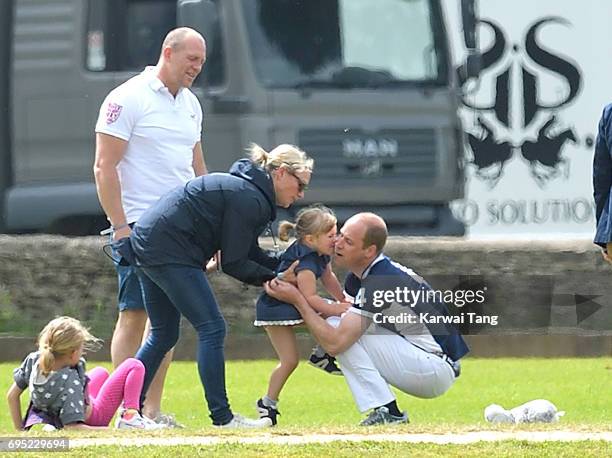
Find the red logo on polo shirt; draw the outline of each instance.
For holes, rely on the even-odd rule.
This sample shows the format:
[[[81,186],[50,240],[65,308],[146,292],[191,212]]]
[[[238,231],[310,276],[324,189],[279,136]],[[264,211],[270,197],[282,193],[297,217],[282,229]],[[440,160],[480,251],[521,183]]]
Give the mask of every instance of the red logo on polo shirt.
[[[110,124],[116,121],[119,117],[123,107],[120,105],[112,102],[108,104],[106,116],[106,124]]]

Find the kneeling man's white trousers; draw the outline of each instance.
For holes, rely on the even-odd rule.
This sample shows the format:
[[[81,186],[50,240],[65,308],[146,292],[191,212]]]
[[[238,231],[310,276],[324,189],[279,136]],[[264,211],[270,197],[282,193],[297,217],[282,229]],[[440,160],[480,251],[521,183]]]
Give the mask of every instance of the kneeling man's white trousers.
[[[421,398],[433,398],[445,393],[455,381],[454,371],[446,361],[411,344],[406,339],[379,326],[373,325],[377,327],[374,332],[366,333],[346,351],[336,356],[358,408],[362,412],[387,404],[396,398],[388,385],[393,386],[406,393]],[[340,322],[340,317],[331,317],[326,320],[333,326],[337,327]]]

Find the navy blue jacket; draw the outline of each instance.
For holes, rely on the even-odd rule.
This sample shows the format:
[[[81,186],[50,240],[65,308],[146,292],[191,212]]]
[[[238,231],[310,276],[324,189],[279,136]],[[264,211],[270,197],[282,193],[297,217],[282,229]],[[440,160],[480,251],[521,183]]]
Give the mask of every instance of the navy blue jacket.
[[[605,107],[599,123],[598,132],[595,148],[593,167],[593,179],[594,197],[596,209],[596,232],[594,240],[595,243],[605,248],[607,243],[612,241],[612,208],[610,198],[610,194],[612,183],[612,103]]]
[[[377,304],[373,296],[377,291],[382,292],[393,291],[397,288],[403,289],[428,291],[432,289],[429,284],[410,269],[380,254],[364,272],[361,279],[350,272],[345,281],[345,295],[353,299],[353,307],[362,315],[371,318],[377,313],[398,317],[403,307],[412,308],[416,314],[425,313],[431,316],[450,315],[444,303],[432,301],[421,301],[415,304],[399,302],[400,309],[393,308],[389,302],[381,306]],[[419,329],[419,334],[415,333],[415,328],[397,326],[388,322],[380,325],[401,336],[414,345],[419,347],[417,342],[429,334],[445,354],[450,357],[453,361],[457,361],[469,352],[468,346],[458,330],[452,324],[440,323],[425,323],[425,329]]]
[[[294,261],[299,260],[299,264],[295,267],[294,271],[296,275],[303,270],[311,270],[318,280],[324,272],[331,260],[331,257],[327,255],[320,255],[314,250],[296,240],[280,255],[279,264],[276,269],[276,273],[283,271],[289,268]],[[258,298],[258,308],[260,302],[267,307],[273,307],[285,303],[270,296],[264,291]],[[265,317],[260,319],[266,321]]]
[[[167,264],[179,264],[202,268],[217,250],[222,250],[222,271],[241,281],[258,286],[275,276],[274,271],[279,261],[277,256],[263,250],[258,246],[258,237],[276,216],[275,195],[271,176],[247,159],[236,161],[228,173],[215,173],[198,177],[165,195],[142,215],[134,227],[130,239],[136,258],[136,264],[140,266],[153,266]]]

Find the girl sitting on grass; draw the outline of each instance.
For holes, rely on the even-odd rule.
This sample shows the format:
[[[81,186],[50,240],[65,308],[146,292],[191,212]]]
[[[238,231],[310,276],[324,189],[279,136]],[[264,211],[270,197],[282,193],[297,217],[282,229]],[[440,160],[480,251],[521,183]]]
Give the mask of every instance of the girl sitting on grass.
[[[296,241],[281,255],[277,278],[282,278],[283,272],[297,260],[300,262],[294,270],[297,278],[297,286],[313,308],[325,316],[339,316],[349,308],[350,304],[343,302],[343,293],[341,285],[331,268],[330,258],[333,253],[337,229],[335,216],[329,208],[322,206],[313,206],[301,210],[297,215],[295,224],[285,221],[279,225],[279,235],[282,241],[289,241],[289,231],[295,231]],[[293,305],[281,302],[263,293],[257,300],[255,326],[264,326],[280,361],[270,376],[267,394],[256,402],[256,406],[261,418],[269,416],[274,426],[277,422],[278,411],[277,406],[280,393],[285,383],[299,363],[298,347],[293,326],[303,322],[300,314]],[[317,281],[319,277],[326,291],[338,302],[326,300],[317,295]],[[329,363],[333,365],[336,373],[341,373],[332,359]]]
[[[116,428],[157,429],[161,426],[141,416],[139,412],[139,400],[144,378],[144,365],[138,360],[129,357],[109,376],[108,370],[98,367],[85,374],[85,361],[82,357],[84,350],[93,350],[100,347],[100,340],[96,338],[76,319],[69,317],[59,317],[48,323],[38,337],[38,351],[30,353],[19,367],[14,370],[14,381],[7,394],[8,405],[14,426],[17,430],[28,429],[37,423],[45,423],[57,428],[93,429],[107,427],[123,400],[124,408],[116,423]],[[30,395],[30,403],[24,421],[21,414],[20,396],[27,388]]]

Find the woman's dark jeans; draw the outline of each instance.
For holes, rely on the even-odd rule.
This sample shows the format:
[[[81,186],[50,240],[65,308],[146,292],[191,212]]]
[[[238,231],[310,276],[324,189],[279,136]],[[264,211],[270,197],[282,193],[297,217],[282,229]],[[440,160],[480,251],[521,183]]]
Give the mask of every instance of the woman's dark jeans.
[[[227,397],[225,383],[224,339],[226,332],[226,325],[205,274],[202,269],[176,264],[169,264],[152,267],[139,267],[137,271],[142,281],[146,310],[151,323],[151,332],[135,357],[144,363],[146,371],[143,389],[143,398],[164,356],[178,341],[181,314],[192,324],[198,334],[197,362],[200,379],[203,386],[213,424],[220,425],[229,422],[233,417]]]

